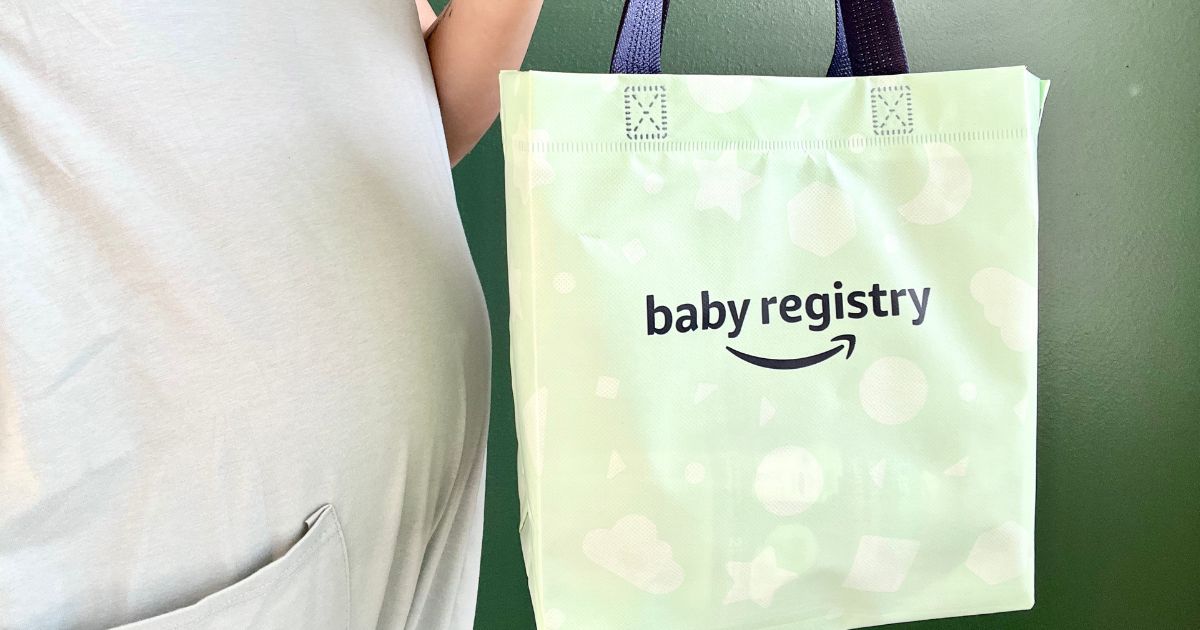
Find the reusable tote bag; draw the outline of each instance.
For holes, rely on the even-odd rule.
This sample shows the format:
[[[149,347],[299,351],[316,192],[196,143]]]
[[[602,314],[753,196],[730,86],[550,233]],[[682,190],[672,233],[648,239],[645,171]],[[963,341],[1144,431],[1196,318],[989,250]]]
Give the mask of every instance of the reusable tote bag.
[[[500,76],[506,171],[513,377],[519,441],[520,533],[536,617],[542,629],[848,628],[919,619],[1023,609],[1033,604],[1037,197],[1035,142],[1046,84],[1019,67],[908,75],[891,2],[841,1],[832,75],[869,75],[828,78],[658,75],[665,0],[629,1],[623,16],[611,75],[507,71]]]

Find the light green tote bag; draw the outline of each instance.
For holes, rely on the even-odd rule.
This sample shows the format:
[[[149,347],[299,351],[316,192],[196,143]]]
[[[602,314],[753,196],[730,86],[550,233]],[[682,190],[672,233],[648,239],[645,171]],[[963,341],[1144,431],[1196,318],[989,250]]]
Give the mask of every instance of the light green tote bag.
[[[1020,67],[909,75],[890,1],[840,0],[832,78],[667,75],[657,73],[666,1],[630,0],[625,6],[611,74],[505,72],[500,74],[507,205],[513,375],[519,444],[520,534],[538,626],[547,630],[852,628],[910,620],[1025,609],[1033,605],[1037,234],[1036,137],[1047,84]]]

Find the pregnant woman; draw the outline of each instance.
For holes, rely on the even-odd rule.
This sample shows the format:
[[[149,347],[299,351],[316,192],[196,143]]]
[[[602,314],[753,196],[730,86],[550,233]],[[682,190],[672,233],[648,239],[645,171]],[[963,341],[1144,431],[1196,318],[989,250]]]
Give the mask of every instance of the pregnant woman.
[[[539,0],[456,0],[438,19],[424,0],[210,0],[63,0],[20,1],[0,3],[0,629],[131,629],[471,628],[480,554],[490,352],[486,312],[456,207],[449,169],[489,127],[498,111],[497,71],[520,66],[540,5]]]

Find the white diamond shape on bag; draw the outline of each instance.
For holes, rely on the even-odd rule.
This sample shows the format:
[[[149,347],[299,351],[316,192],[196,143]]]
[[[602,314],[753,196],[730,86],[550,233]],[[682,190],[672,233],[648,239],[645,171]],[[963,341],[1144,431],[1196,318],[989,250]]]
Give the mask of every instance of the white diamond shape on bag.
[[[888,593],[898,591],[915,559],[920,546],[918,541],[867,535],[861,537],[851,570],[843,585],[848,588],[867,592]]]

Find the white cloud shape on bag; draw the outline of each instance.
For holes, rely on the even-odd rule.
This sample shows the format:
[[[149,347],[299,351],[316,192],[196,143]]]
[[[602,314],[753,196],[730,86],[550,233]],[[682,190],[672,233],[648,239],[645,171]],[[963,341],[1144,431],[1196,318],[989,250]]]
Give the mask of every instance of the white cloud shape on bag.
[[[972,297],[984,307],[984,315],[988,322],[1000,329],[1001,337],[1006,346],[1017,351],[1025,351],[1033,349],[1036,343],[1036,288],[1005,270],[990,266],[977,272],[970,281],[970,290]]]
[[[611,529],[596,529],[587,533],[583,541],[583,551],[590,560],[620,577],[642,591],[655,594],[662,594],[674,591],[684,582],[684,570],[674,559],[671,546],[658,538],[656,525],[646,517],[635,513],[620,518]]]

